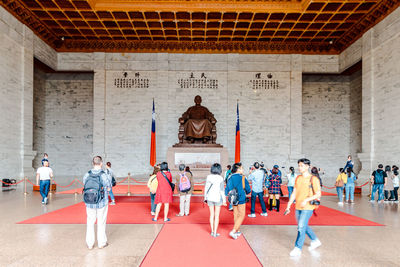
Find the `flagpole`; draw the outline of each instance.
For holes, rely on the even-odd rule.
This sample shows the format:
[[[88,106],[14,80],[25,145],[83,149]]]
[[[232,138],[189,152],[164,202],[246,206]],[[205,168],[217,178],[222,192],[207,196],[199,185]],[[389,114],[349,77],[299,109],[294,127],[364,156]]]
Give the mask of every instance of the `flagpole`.
[[[237,99],[237,114],[236,118],[237,118],[236,122],[236,126],[235,143],[235,163],[240,162],[240,128],[239,113],[239,109],[238,102],[239,104],[239,99]]]

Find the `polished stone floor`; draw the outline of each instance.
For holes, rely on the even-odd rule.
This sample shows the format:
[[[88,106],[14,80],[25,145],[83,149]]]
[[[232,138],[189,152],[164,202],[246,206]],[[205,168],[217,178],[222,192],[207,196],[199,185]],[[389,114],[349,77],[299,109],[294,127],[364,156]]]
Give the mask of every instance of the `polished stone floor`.
[[[40,194],[29,190],[29,194],[25,198],[22,185],[15,190],[0,192],[0,207],[1,211],[0,222],[0,266],[139,266],[161,228],[161,225],[107,225],[107,233],[110,246],[102,250],[96,249],[89,251],[85,244],[85,225],[20,225],[16,222],[77,203],[81,201],[81,196],[52,194],[49,205],[43,206],[40,202]],[[400,266],[399,242],[400,232],[398,204],[370,204],[366,196],[357,196],[353,205],[346,204],[338,207],[336,196],[323,197],[323,205],[383,224],[383,227],[335,226],[312,226],[323,245],[311,254],[306,248],[310,241],[306,239],[303,255],[297,259],[290,258],[288,254],[293,247],[296,236],[296,226],[243,226],[242,230],[247,240],[262,264],[268,266]],[[238,266],[246,266],[245,262]]]

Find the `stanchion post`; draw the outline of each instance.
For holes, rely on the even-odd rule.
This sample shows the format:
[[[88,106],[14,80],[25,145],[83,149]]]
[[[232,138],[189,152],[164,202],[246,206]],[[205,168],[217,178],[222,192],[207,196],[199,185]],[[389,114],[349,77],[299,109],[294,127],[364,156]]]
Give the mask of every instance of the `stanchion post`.
[[[77,196],[78,192],[77,193],[78,181],[77,179],[74,180],[75,184],[75,190],[74,195]]]
[[[130,182],[131,178],[130,177],[130,173],[128,173],[128,189],[127,196],[131,196],[130,187]]]
[[[52,179],[50,179],[49,191],[49,195],[52,196],[53,195],[52,188]],[[54,177],[53,178],[54,180]]]
[[[28,194],[27,189],[27,178],[25,175],[24,180],[24,195],[26,196]]]

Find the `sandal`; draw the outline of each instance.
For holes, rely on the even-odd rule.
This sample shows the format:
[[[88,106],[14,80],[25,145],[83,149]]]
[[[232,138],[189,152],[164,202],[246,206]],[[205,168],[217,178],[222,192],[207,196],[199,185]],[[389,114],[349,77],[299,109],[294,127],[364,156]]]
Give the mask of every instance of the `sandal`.
[[[165,221],[163,222],[167,222],[172,221],[168,218],[163,220]]]

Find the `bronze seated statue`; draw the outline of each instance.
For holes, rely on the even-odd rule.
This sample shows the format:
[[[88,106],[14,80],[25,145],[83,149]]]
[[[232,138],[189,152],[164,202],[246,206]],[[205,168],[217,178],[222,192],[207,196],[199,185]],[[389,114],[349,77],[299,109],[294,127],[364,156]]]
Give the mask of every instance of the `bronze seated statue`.
[[[178,132],[179,143],[191,143],[216,144],[216,140],[217,136],[216,131],[216,124],[217,120],[215,119],[213,114],[205,107],[201,106],[202,98],[198,95],[194,98],[195,105],[189,108],[182,116],[179,120],[179,134]]]

